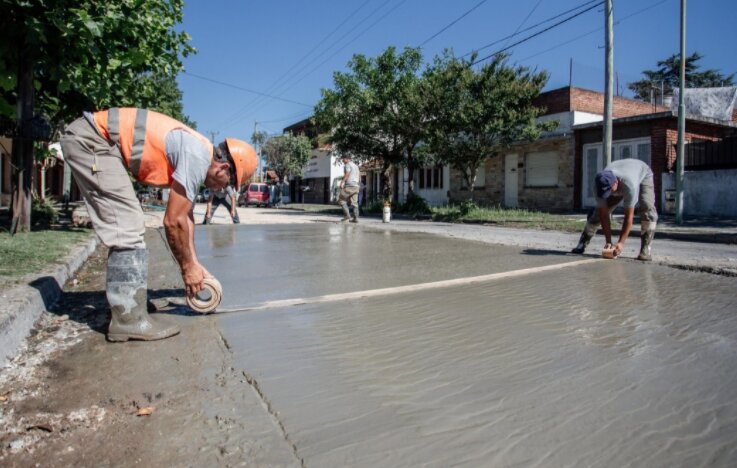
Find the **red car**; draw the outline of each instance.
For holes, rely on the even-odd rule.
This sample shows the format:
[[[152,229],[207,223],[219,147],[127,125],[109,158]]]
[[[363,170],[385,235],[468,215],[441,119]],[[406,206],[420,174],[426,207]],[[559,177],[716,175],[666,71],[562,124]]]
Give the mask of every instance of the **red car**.
[[[264,207],[268,206],[270,198],[270,194],[268,185],[264,183],[250,183],[246,190],[242,192],[239,198],[238,203],[239,206],[247,206],[251,205],[264,206]]]

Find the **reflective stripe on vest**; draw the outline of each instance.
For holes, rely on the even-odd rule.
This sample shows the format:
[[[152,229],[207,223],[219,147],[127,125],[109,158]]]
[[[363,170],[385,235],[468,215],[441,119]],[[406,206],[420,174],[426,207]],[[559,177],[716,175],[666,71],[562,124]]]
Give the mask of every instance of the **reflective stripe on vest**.
[[[130,160],[129,167],[134,176],[138,178],[140,168],[144,150],[146,135],[146,129],[148,114],[148,109],[137,109],[136,114],[133,141]],[[120,147],[119,136],[120,131],[119,112],[118,108],[110,108],[108,111],[108,132],[112,141]]]

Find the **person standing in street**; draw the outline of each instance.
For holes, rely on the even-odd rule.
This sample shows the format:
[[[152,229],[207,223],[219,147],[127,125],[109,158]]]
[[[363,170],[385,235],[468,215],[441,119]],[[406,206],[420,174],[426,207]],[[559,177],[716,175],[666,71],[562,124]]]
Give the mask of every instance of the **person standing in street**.
[[[345,155],[341,158],[344,165],[344,176],[340,184],[339,202],[343,210],[344,216],[341,222],[347,222],[358,223],[359,215],[358,195],[360,182],[360,172],[358,166],[352,162],[351,155]],[[348,206],[348,202],[353,208],[353,217],[351,218],[350,212]]]
[[[61,140],[62,151],[85,200],[94,229],[103,244],[109,247],[107,266],[106,295],[111,309],[112,317],[107,334],[108,341],[147,340],[163,339],[180,333],[177,325],[147,314],[148,253],[144,240],[144,215],[130,180],[129,173],[144,185],[171,188],[163,223],[167,241],[179,265],[187,296],[192,297],[202,290],[205,278],[211,276],[198,260],[194,246],[194,226],[193,207],[198,188],[202,184],[211,189],[222,189],[231,183],[238,187],[254,173],[257,160],[255,150],[245,142],[230,137],[215,147],[203,136],[177,120],[156,112],[137,108],[112,108],[92,113],[87,112],[65,128]]]
[[[204,225],[211,224],[214,212],[220,205],[224,205],[229,212],[234,224],[239,224],[239,217],[237,211],[237,204],[235,192],[230,184],[223,189],[217,189],[211,190],[208,198],[206,211],[203,223]]]
[[[639,210],[641,225],[641,248],[637,259],[643,261],[651,261],[651,245],[655,232],[658,216],[655,206],[654,183],[652,171],[648,165],[640,160],[628,158],[612,162],[602,171],[596,174],[594,181],[597,199],[597,208],[590,213],[578,244],[571,252],[582,255],[601,223],[605,239],[605,249],[614,248],[614,257],[620,256],[633,224],[635,207],[639,202]],[[622,201],[625,212],[619,238],[616,244],[612,244],[610,217],[613,210]]]

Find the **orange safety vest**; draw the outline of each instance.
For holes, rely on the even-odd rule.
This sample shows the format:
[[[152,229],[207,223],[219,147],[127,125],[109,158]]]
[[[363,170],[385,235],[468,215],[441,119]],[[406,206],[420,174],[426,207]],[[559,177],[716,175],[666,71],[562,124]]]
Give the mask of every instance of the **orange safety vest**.
[[[210,154],[213,154],[213,146],[205,137],[177,120],[160,113],[144,109],[132,108],[112,108],[93,113],[94,120],[101,134],[110,141],[116,144],[120,150],[126,165],[138,181],[146,185],[163,187],[171,185],[173,181],[172,174],[174,170],[166,155],[165,139],[169,132],[175,129],[181,129],[188,132],[198,138],[207,148]]]

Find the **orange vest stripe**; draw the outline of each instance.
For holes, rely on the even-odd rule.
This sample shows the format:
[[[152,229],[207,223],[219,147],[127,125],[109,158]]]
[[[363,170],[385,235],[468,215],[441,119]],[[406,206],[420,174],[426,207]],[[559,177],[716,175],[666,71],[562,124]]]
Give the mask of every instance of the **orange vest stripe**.
[[[175,129],[181,129],[198,138],[207,148],[211,155],[213,150],[212,144],[202,135],[174,119],[162,114],[144,109],[130,108],[112,108],[106,111],[101,111],[93,114],[95,122],[102,134],[118,147],[128,168],[137,180],[143,184],[157,186],[170,186],[173,181],[172,175],[173,169],[166,155],[165,140],[169,132]]]

